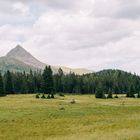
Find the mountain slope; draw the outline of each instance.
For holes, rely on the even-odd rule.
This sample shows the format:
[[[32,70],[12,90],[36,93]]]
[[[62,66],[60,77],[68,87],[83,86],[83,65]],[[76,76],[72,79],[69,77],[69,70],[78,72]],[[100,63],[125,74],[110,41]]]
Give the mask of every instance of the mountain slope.
[[[38,69],[37,68],[26,64],[20,61],[15,59],[16,58],[2,57],[0,59],[0,69],[2,73],[3,73],[8,70],[12,71],[13,72],[22,72],[26,71],[27,73],[32,69],[34,71],[40,70]]]
[[[20,61],[25,63],[26,64],[36,67],[41,69],[45,69],[43,68],[47,65],[39,61],[28,52],[23,48],[19,45],[16,46],[16,47],[9,52],[6,56],[6,57],[10,58],[14,58]]]
[[[8,69],[14,71],[29,71],[29,69],[36,70],[43,70],[47,64],[41,62],[34,57],[22,47],[19,45],[18,45],[8,53],[5,57],[1,57],[0,59],[0,63],[1,65],[0,69],[3,69],[3,71]],[[84,69],[73,69],[66,67],[61,67],[66,74],[72,72],[74,72],[76,74],[83,75],[81,74],[91,73],[92,71]],[[54,74],[55,73],[56,73],[60,67],[61,66],[51,66]]]

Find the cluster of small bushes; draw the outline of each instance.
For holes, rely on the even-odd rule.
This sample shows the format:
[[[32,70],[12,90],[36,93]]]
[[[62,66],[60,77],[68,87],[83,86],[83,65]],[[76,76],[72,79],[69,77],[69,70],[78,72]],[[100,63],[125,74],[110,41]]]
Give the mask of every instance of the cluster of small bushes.
[[[112,98],[119,98],[117,94],[113,97],[113,94],[112,93],[110,93],[106,95],[103,92],[102,94],[99,94],[97,95],[96,93],[95,96],[96,98],[101,98],[101,99],[112,99]],[[127,98],[140,98],[140,92],[136,94],[131,94],[131,96],[129,94],[126,95]],[[100,95],[100,96],[99,96]]]
[[[39,98],[44,99],[54,99],[54,95],[52,94],[48,94],[46,98],[45,94],[36,94],[36,98],[39,99]]]

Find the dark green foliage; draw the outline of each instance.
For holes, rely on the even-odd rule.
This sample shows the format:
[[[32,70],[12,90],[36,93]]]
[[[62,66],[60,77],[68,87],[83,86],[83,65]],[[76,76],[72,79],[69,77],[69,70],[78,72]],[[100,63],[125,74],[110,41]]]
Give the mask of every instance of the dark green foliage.
[[[32,70],[30,70],[30,74],[27,75],[28,79],[27,79],[28,93],[35,93],[35,80],[33,75]]]
[[[39,94],[36,94],[36,98],[39,99],[40,98]]]
[[[52,94],[51,93],[50,98],[54,99],[54,94]]]
[[[108,92],[107,98],[114,98],[112,96],[112,92],[110,88]]]
[[[53,75],[52,72],[50,65],[46,67],[43,73],[39,71],[35,72],[30,71],[28,74],[24,72],[22,73],[12,73],[9,71],[2,76],[1,75],[3,83],[0,84],[1,85],[3,84],[4,89],[6,94],[17,93],[40,93],[49,94],[48,97],[49,98],[54,95],[55,92],[60,93],[60,97],[62,93],[77,94],[94,94],[98,98],[105,98],[105,94],[108,94],[106,98],[112,98],[112,93],[117,94],[127,94],[127,97],[135,97],[135,94],[139,93],[140,89],[140,77],[136,75],[122,71],[118,70],[106,70],[95,73],[82,75],[80,76],[73,73],[65,74],[63,73],[62,69],[59,69],[58,73]],[[2,89],[1,87],[1,91],[2,93]]]
[[[44,94],[42,94],[41,98],[44,99],[46,98]]]
[[[63,80],[64,74],[62,69],[60,68],[59,67],[58,73],[54,75],[54,86],[55,90],[59,93],[59,92],[63,92]]]
[[[140,98],[140,91],[137,96],[137,98]]]
[[[95,97],[98,98],[105,98],[105,95],[101,85],[99,85],[96,90]]]
[[[117,94],[113,97],[115,98],[119,98]]]
[[[0,95],[3,95],[4,93],[4,89],[3,78],[0,72]]]
[[[47,99],[51,99],[51,95],[49,94],[48,93]]]
[[[13,85],[12,76],[10,72],[11,71],[7,71],[7,73],[5,75],[5,93],[8,94],[13,94],[14,93],[13,89]]]
[[[135,88],[133,85],[131,85],[127,93],[127,97],[131,98],[135,98],[135,95],[134,94],[136,93]]]
[[[43,73],[42,78],[42,89],[43,93],[47,94],[51,94],[53,92],[54,88],[53,78],[52,71],[50,65],[48,68],[47,65]]]

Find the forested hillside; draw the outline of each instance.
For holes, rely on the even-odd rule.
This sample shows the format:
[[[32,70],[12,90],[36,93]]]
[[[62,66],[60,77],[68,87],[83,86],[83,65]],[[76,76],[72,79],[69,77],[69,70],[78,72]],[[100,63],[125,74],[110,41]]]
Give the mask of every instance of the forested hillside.
[[[105,94],[112,96],[111,94],[127,94],[127,97],[134,97],[134,93],[135,94],[140,92],[140,77],[136,75],[122,71],[118,70],[105,70],[95,73],[82,75],[82,76],[71,73],[65,75],[62,70],[63,69],[59,69],[57,74],[53,75],[52,76],[53,81],[51,81],[51,85],[48,86],[52,86],[52,90],[49,92],[56,93],[60,93],[81,94],[95,94],[97,98],[103,98]],[[6,71],[8,72],[1,76],[0,81],[1,93],[9,94],[14,93],[44,93],[43,88],[43,74],[40,72],[34,72],[30,71],[30,74],[23,72],[25,73],[11,73],[10,71]],[[49,71],[46,71],[46,75],[47,73]],[[49,84],[49,80],[48,78],[48,82]]]

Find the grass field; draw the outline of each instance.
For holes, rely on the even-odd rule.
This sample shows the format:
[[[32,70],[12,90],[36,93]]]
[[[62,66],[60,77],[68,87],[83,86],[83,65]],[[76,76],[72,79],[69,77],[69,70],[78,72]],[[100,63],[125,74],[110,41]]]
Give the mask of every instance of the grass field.
[[[56,99],[49,100],[45,99],[36,99],[34,95],[12,95],[5,97],[0,97],[0,140],[140,140],[140,99],[128,99],[124,98],[114,99],[105,99],[107,100],[99,99],[95,99],[95,97],[90,95],[81,95],[61,97],[56,96]],[[72,104],[69,102],[73,99],[76,99],[76,104]]]

